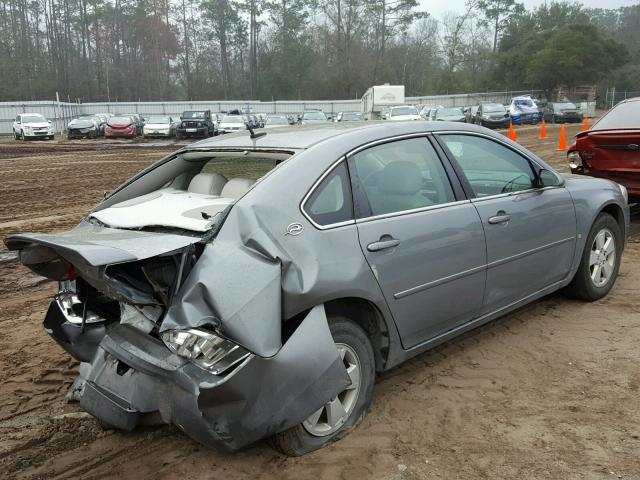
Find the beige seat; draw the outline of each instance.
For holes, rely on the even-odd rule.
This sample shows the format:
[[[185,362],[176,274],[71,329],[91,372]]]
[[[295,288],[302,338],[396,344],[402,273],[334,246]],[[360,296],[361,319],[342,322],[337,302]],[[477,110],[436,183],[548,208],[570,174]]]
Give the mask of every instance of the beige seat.
[[[255,180],[243,178],[238,177],[236,178],[229,179],[222,190],[220,195],[221,197],[237,199],[246,193],[255,182]]]
[[[216,173],[199,173],[194,176],[190,182],[187,191],[192,193],[196,193],[216,196],[220,196],[223,189],[227,183],[227,178],[220,174]]]

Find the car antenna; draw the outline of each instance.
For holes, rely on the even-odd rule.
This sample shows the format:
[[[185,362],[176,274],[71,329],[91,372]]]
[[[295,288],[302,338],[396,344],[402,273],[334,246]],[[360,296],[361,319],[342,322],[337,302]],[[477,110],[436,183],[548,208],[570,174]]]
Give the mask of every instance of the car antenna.
[[[255,133],[254,129],[250,127],[247,127],[250,133],[250,138],[253,139],[257,139],[259,138],[267,135],[267,132],[263,132]]]

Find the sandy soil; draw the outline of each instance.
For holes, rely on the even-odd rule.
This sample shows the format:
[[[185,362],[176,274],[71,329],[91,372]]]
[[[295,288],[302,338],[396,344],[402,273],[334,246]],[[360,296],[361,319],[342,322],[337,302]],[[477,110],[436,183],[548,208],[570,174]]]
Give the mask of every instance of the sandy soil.
[[[640,293],[640,220],[636,216],[632,238],[625,253],[618,282],[609,297],[593,304],[582,304],[554,294],[422,355],[378,377],[372,410],[362,425],[337,444],[301,458],[283,458],[263,443],[233,454],[201,447],[172,427],[141,428],[130,434],[103,429],[76,405],[65,403],[65,394],[76,374],[77,364],[42,331],[41,320],[55,287],[18,265],[11,254],[0,249],[0,477],[23,479],[79,478],[161,479],[180,478],[329,479],[340,478],[551,479],[640,479],[640,418],[638,398],[640,393]],[[24,144],[4,141],[0,143],[0,236],[19,231],[53,231],[71,228],[100,198],[103,193],[175,147],[87,142],[31,142]],[[550,141],[537,141],[537,128],[518,128],[519,141],[565,172],[564,153],[556,151],[557,127],[549,127]]]

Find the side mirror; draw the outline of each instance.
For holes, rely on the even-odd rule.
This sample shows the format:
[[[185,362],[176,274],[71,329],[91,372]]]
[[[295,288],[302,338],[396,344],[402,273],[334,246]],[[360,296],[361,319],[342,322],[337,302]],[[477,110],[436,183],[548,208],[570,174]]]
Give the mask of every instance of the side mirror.
[[[562,182],[555,173],[543,168],[538,171],[536,182],[536,188],[542,188],[555,186],[559,186]]]

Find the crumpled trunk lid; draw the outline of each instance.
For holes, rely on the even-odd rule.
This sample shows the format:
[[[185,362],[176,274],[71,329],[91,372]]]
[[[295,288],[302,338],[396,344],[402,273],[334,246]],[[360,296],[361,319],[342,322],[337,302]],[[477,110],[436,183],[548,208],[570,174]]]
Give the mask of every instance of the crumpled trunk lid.
[[[87,266],[96,267],[145,259],[180,249],[199,241],[200,237],[173,234],[117,229],[83,223],[70,231],[58,234],[17,234],[8,236],[4,241],[9,250],[18,251],[22,263],[29,267],[52,261],[58,257],[63,259],[77,267]],[[52,276],[44,275],[49,278],[58,279]]]
[[[146,265],[145,260],[163,256],[168,257],[174,253],[179,254],[187,247],[200,241],[200,237],[184,235],[107,228],[83,222],[71,231],[58,234],[20,234],[8,236],[4,241],[8,249],[19,252],[19,261],[39,275],[58,281],[67,280],[77,274],[96,289],[116,300],[136,305],[156,305],[164,303],[157,297],[158,290],[154,284],[157,278],[168,278],[167,270],[161,271],[157,268],[152,272],[153,265]],[[166,279],[163,283],[167,286],[174,279]],[[177,266],[170,273],[177,271]]]

